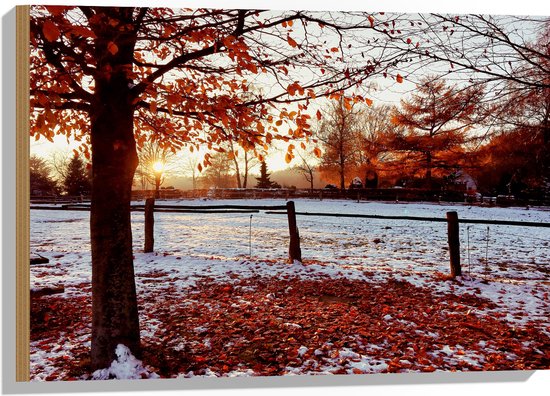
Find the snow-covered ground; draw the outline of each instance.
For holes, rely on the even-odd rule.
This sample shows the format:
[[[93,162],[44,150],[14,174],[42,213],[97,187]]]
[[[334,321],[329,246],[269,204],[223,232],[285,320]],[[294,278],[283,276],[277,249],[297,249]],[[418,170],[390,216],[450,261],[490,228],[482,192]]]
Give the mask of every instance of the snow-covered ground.
[[[434,295],[473,295],[493,302],[484,309],[472,308],[476,315],[499,318],[514,326],[533,326],[549,337],[550,292],[550,228],[465,224],[460,225],[461,255],[464,275],[456,282],[442,281],[449,270],[446,223],[333,217],[297,216],[304,265],[287,263],[288,241],[288,225],[285,215],[258,213],[199,214],[155,213],[155,253],[143,254],[143,213],[133,212],[132,217],[138,295],[161,294],[168,284],[175,290],[189,290],[205,279],[223,283],[255,277],[279,279],[293,277],[306,280],[334,279],[341,278],[379,284],[391,279],[405,281],[415,286],[430,289]],[[50,263],[31,266],[31,288],[64,286],[66,298],[88,298],[91,269],[88,212],[31,210],[31,252],[49,258]],[[550,223],[550,211],[543,208],[492,208],[461,205],[445,205],[418,203],[397,203],[296,200],[296,212],[318,212],[416,216],[444,218],[448,210],[457,210],[459,218],[509,220]],[[380,361],[346,347],[314,367],[315,372],[329,372],[335,361],[346,359],[350,361],[347,367],[349,373],[387,371],[388,362]],[[48,359],[60,354],[67,355],[69,346],[45,353],[40,340],[31,343],[31,370],[34,379],[47,379],[52,372]],[[158,202],[173,205],[241,204],[246,205],[285,205],[284,200],[195,200]],[[435,354],[440,361],[463,359],[473,365],[481,359],[475,352],[461,349],[461,344],[453,346],[445,345]],[[142,320],[142,338],[153,337],[160,324],[153,319]],[[308,373],[312,370],[305,359],[302,366],[288,367],[288,375]],[[253,375],[249,367],[223,375]],[[83,333],[81,340],[85,347],[89,347],[89,337]],[[387,314],[383,319],[389,323],[399,320]],[[296,352],[300,357],[308,348],[302,346]],[[163,282],[151,282],[152,277],[161,278]],[[210,371],[201,375],[219,375]],[[372,344],[371,349],[382,348]],[[180,376],[193,376],[192,372]]]

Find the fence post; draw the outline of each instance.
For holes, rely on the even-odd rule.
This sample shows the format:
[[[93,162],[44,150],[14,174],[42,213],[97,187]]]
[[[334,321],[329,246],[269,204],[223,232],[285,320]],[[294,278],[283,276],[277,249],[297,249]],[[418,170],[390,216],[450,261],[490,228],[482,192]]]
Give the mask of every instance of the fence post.
[[[288,201],[286,204],[290,236],[289,253],[289,260],[292,264],[295,260],[296,261],[302,262],[299,233],[297,227],[295,207],[294,201]]]
[[[456,211],[446,212],[447,223],[448,227],[448,240],[450,259],[451,275],[453,278],[461,275],[460,252],[459,229],[459,224],[458,215]]]
[[[145,204],[145,235],[144,252],[146,253],[153,252],[154,246],[154,212],[155,198],[147,198]]]

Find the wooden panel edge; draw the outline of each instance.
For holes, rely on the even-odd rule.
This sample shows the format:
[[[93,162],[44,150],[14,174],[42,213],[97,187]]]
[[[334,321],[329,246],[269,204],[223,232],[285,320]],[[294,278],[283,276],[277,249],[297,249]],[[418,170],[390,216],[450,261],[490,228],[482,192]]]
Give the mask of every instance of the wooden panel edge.
[[[29,267],[30,245],[30,219],[29,206],[30,200],[29,169],[29,122],[30,108],[29,97],[30,93],[29,78],[30,46],[30,6],[16,6],[16,161],[16,277],[16,382],[29,382],[30,368],[30,271]]]

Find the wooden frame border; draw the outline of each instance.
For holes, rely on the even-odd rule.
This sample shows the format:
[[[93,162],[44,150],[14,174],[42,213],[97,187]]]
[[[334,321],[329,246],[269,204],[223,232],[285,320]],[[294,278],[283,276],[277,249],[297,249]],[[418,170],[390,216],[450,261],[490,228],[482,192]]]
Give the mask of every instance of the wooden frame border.
[[[16,382],[29,382],[30,366],[30,271],[29,267],[30,245],[30,213],[29,206],[30,198],[29,171],[29,119],[30,105],[29,101],[30,91],[29,79],[30,39],[30,6],[16,6],[16,13],[16,303]]]

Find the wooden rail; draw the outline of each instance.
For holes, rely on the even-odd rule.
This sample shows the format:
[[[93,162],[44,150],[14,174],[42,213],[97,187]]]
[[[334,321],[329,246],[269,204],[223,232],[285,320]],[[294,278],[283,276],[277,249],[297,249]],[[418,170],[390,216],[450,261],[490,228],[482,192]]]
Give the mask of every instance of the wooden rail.
[[[335,217],[354,218],[380,219],[403,220],[421,221],[430,222],[447,222],[447,218],[430,217],[408,216],[377,215],[363,214],[337,213],[314,212],[296,212],[296,215],[303,216]],[[550,223],[501,220],[469,219],[464,219],[460,218],[459,223],[476,224],[500,225],[521,226],[550,228]],[[267,211],[266,214],[286,214],[286,212],[276,211]]]

